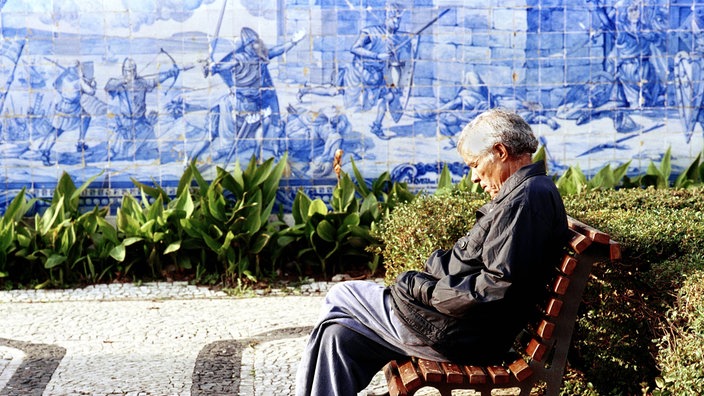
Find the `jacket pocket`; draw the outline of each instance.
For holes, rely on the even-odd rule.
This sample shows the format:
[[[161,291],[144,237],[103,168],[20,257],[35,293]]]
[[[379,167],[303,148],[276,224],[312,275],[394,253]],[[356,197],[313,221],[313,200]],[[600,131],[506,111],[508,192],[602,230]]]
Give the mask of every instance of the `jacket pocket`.
[[[459,251],[457,252],[462,259],[468,261],[481,255],[482,248],[488,234],[488,230],[484,228],[481,224],[476,224],[469,232],[468,234],[458,240],[455,246]]]

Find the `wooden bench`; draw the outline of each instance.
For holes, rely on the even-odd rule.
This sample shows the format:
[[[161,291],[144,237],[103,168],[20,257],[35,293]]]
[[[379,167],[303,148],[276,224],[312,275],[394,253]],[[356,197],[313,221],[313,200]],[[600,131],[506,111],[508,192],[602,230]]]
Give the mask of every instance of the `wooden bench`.
[[[435,388],[443,395],[450,395],[453,389],[472,389],[484,395],[490,395],[492,389],[520,387],[520,395],[529,395],[535,384],[543,382],[547,385],[546,395],[558,395],[560,388],[579,306],[593,265],[596,261],[606,259],[617,260],[621,258],[620,246],[606,234],[568,216],[571,238],[561,261],[556,268],[555,275],[550,282],[550,294],[540,311],[539,318],[525,328],[518,340],[521,353],[514,353],[503,365],[485,366],[475,366],[431,361],[413,357],[402,361],[391,361],[383,369],[391,396],[412,395],[421,388],[428,386]]]

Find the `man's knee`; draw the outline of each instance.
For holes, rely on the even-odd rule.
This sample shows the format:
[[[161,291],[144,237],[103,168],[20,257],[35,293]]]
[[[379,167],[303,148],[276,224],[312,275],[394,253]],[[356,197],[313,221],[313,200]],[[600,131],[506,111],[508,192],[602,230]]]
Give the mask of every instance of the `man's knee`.
[[[334,285],[330,288],[326,294],[326,300],[331,303],[348,300],[346,299],[352,294],[349,282],[342,282]]]
[[[336,323],[331,323],[324,327],[321,336],[321,345],[331,353],[337,356],[344,356],[348,357],[355,354],[356,350],[366,343],[364,337],[343,325]]]

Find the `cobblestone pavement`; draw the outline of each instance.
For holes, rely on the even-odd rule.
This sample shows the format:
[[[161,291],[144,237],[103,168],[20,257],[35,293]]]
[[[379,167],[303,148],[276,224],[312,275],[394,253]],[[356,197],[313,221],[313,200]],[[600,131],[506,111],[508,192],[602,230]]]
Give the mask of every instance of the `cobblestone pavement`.
[[[15,395],[163,396],[170,395],[292,395],[296,367],[308,333],[315,321],[327,284],[310,284],[301,288],[299,295],[284,293],[246,298],[229,297],[224,293],[180,283],[156,283],[140,286],[125,284],[91,286],[86,289],[34,291],[0,291],[0,396]],[[382,376],[378,375],[363,395],[384,390]],[[419,394],[433,395],[430,391]]]

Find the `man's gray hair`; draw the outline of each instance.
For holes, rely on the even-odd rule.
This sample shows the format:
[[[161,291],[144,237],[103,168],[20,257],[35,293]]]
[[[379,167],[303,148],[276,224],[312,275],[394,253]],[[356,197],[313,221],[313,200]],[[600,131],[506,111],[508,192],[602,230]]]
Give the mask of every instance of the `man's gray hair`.
[[[538,142],[529,124],[518,114],[501,109],[491,109],[479,115],[466,126],[462,131],[457,144],[458,149],[461,155],[472,154],[472,150],[469,147],[470,135],[481,132],[488,135],[485,140],[486,146],[482,148],[480,152],[473,153],[474,155],[487,153],[497,143],[501,143],[507,148],[509,156],[520,156],[524,154],[531,154],[535,153],[538,147]]]

